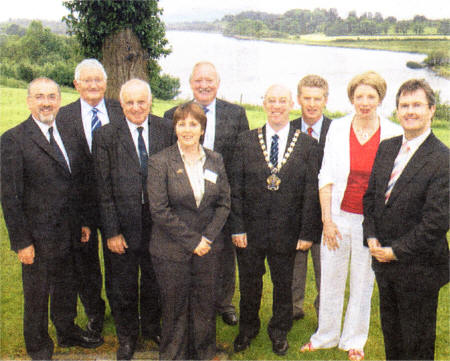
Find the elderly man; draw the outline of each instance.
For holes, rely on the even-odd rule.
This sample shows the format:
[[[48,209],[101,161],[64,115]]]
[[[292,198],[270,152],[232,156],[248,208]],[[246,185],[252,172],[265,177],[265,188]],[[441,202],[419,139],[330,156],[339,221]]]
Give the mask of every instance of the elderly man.
[[[189,81],[196,102],[202,106],[207,116],[207,123],[204,138],[203,146],[221,154],[229,177],[233,150],[239,133],[249,129],[247,117],[243,107],[215,98],[220,84],[220,78],[214,65],[209,62],[203,61],[194,65]],[[216,307],[217,313],[221,314],[224,322],[230,325],[237,325],[237,317],[232,301],[235,289],[235,250],[231,240],[229,227],[226,223],[223,231],[225,235],[224,247],[219,256],[219,269],[217,273],[216,288],[217,292]],[[165,118],[172,120],[176,106],[164,114]],[[177,141],[174,136],[173,141]]]
[[[47,78],[37,78],[29,84],[27,102],[31,115],[27,120],[6,132],[1,139],[1,148],[2,206],[12,248],[18,255],[19,260],[22,264],[22,274],[24,298],[24,335],[27,353],[35,360],[48,360],[52,357],[54,344],[48,333],[48,304],[50,296],[50,315],[56,329],[59,346],[63,347],[78,346],[92,348],[103,344],[102,340],[87,333],[74,324],[76,314],[73,304],[76,300],[75,275],[73,264],[73,244],[89,242],[90,231],[88,227],[82,225],[81,213],[83,206],[80,201],[80,170],[82,165],[75,149],[76,145],[69,135],[58,127],[54,120],[61,102],[59,86],[52,80]]]
[[[436,108],[434,92],[425,80],[412,79],[401,85],[396,95],[397,114],[405,135],[386,140],[380,144],[373,168],[368,188],[364,198],[364,237],[373,257],[373,264],[380,295],[380,314],[387,360],[434,360],[434,354],[436,327],[436,317],[439,289],[449,281],[449,251],[446,235],[449,228],[448,212],[449,208],[449,149],[431,132],[431,123]]]
[[[328,84],[326,80],[317,75],[307,75],[298,82],[297,93],[297,102],[301,106],[302,116],[292,121],[291,126],[300,129],[303,133],[307,134],[315,139],[319,142],[318,154],[319,167],[322,161],[324,147],[327,133],[332,120],[323,115],[323,111],[327,103],[328,93]],[[295,259],[294,271],[292,288],[293,302],[293,315],[295,321],[304,318],[304,312],[303,307],[305,292],[307,270],[308,250],[298,250]],[[313,244],[310,249],[313,262],[317,294],[314,304],[318,320],[320,297],[320,244]]]
[[[107,76],[102,64],[95,59],[85,59],[76,66],[75,73],[74,85],[80,95],[79,99],[61,108],[57,116],[57,120],[60,128],[68,132],[77,139],[80,146],[78,150],[83,162],[83,184],[84,208],[88,211],[87,222],[92,232],[89,242],[80,245],[75,251],[75,264],[79,281],[78,293],[88,318],[87,329],[96,336],[101,337],[105,311],[105,303],[101,297],[102,277],[98,253],[98,230],[100,226],[100,219],[92,153],[92,136],[94,131],[105,124],[118,122],[123,116],[120,105],[117,101],[104,98],[107,85]],[[106,273],[106,289],[109,299],[111,295],[109,275]]]
[[[107,244],[105,257],[109,261],[104,263],[109,267],[112,296],[110,302],[119,341],[117,360],[132,359],[139,332],[139,323],[147,333],[142,335],[160,344],[160,315],[159,291],[149,252],[149,241],[151,230],[151,221],[146,186],[148,157],[171,144],[171,127],[160,118],[150,114],[152,103],[152,95],[148,83],[138,79],[132,79],[121,86],[120,101],[125,117],[118,123],[105,125],[95,133],[93,149],[100,203],[100,210],[103,230]],[[138,285],[140,269],[140,288]]]
[[[263,106],[268,118],[264,127],[242,133],[238,138],[231,171],[232,209],[230,219],[233,243],[237,246],[240,286],[240,331],[234,342],[235,352],[244,351],[250,344],[252,338],[256,337],[260,328],[259,312],[265,268],[265,259],[267,258],[273,284],[273,315],[268,326],[268,331],[275,354],[285,355],[288,349],[287,334],[292,326],[293,312],[291,286],[296,249],[306,250],[313,244],[320,241],[320,212],[318,199],[317,178],[318,169],[316,141],[290,125],[289,114],[294,104],[290,91],[282,85],[273,85],[266,91]]]

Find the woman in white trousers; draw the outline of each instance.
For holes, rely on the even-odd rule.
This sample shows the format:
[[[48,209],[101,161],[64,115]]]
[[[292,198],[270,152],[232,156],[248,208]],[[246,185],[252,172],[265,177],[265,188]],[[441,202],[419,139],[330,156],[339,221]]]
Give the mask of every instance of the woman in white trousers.
[[[311,336],[310,341],[301,348],[301,352],[310,352],[322,348],[338,347],[348,352],[349,360],[356,361],[364,359],[364,346],[367,340],[370,321],[370,306],[374,280],[369,249],[363,246],[362,213],[362,198],[367,188],[371,170],[380,141],[401,134],[402,128],[378,116],[377,109],[386,94],[386,83],[380,75],[372,71],[355,76],[348,85],[348,96],[355,109],[355,113],[333,121],[327,134],[322,165],[319,176],[319,190],[322,213],[323,229],[321,251],[321,298],[317,331]],[[344,321],[344,325],[341,333],[341,322],[349,263],[350,265],[350,295]]]

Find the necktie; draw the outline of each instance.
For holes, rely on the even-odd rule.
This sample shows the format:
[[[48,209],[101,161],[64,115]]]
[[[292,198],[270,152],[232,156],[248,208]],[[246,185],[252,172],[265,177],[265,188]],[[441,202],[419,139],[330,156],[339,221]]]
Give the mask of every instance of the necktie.
[[[138,146],[140,163],[142,174],[142,183],[144,199],[145,204],[148,200],[148,196],[146,190],[147,173],[148,167],[148,154],[145,145],[143,134],[142,135],[144,128],[141,126],[137,128],[137,129],[139,133],[138,138]]]
[[[97,112],[98,114],[98,109],[94,107],[93,109],[92,107],[92,114],[91,127],[91,131],[92,137],[93,139],[93,135],[94,131],[100,127],[101,127],[101,123],[98,117]]]
[[[70,171],[66,160],[63,154],[54,137],[53,132],[53,127],[50,127],[48,130],[50,137],[50,143],[54,150],[59,162],[64,165],[67,170]]]
[[[202,106],[204,111],[205,115],[209,112],[209,110],[207,106]]]
[[[405,167],[406,166],[410,150],[410,146],[409,146],[408,142],[404,142],[394,162],[394,166],[388,183],[387,189],[385,193],[385,203],[387,203],[389,199],[395,184]]]
[[[272,136],[271,148],[270,155],[270,161],[274,167],[276,167],[278,163],[278,142],[279,136],[276,134]]]
[[[312,127],[308,127],[307,130],[308,135],[312,137],[313,128]]]

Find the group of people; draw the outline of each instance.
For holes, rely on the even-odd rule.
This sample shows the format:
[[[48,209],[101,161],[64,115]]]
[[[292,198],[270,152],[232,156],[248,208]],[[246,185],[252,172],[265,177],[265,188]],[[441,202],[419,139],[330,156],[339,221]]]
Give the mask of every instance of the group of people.
[[[449,150],[432,134],[431,123],[436,106],[433,90],[424,80],[411,79],[401,86],[396,97],[397,113],[401,127],[378,115],[377,110],[386,95],[386,81],[373,70],[353,77],[348,86],[348,97],[355,111],[341,119],[332,120],[323,115],[328,96],[328,83],[318,75],[309,75],[300,80],[296,94],[303,116],[290,122],[294,102],[290,89],[277,83],[267,88],[262,105],[267,118],[264,126],[250,131],[244,107],[216,98],[221,79],[212,63],[203,61],[195,64],[189,79],[194,100],[168,110],[162,118],[151,114],[152,96],[148,82],[134,78],[121,85],[119,101],[104,98],[108,79],[102,65],[96,59],[85,59],[75,68],[74,85],[81,98],[61,108],[60,87],[50,78],[38,78],[29,83],[27,101],[31,115],[26,121],[4,133],[1,139],[2,206],[11,244],[21,263],[24,295],[24,336],[27,353],[35,360],[50,360],[55,346],[48,332],[48,302],[59,346],[100,347],[106,306],[101,296],[102,285],[98,233],[102,241],[106,292],[118,339],[117,360],[132,360],[139,336],[157,343],[161,360],[215,359],[216,355],[216,315],[229,325],[239,324],[239,332],[233,344],[235,353],[246,350],[261,328],[259,313],[267,261],[273,286],[272,316],[267,327],[274,354],[285,355],[290,347],[286,338],[294,320],[303,319],[308,253],[311,249],[317,294],[314,304],[318,321],[317,330],[300,349],[303,353],[336,346],[346,351],[351,361],[362,361],[369,329],[371,298],[375,277],[379,286],[381,322],[387,359],[433,359],[438,293],[449,277],[448,222]],[[88,319],[85,331],[74,323],[79,296]],[[236,258],[239,272],[239,318],[232,303],[236,278]],[[342,331],[341,324],[348,271],[350,280],[350,294]]]

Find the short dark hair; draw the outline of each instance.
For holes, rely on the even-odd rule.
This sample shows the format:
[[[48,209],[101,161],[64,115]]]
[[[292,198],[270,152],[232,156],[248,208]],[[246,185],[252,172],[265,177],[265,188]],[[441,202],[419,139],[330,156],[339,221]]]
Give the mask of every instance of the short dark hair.
[[[420,89],[424,91],[427,99],[429,108],[430,108],[436,104],[435,94],[433,90],[429,84],[425,79],[410,79],[402,84],[399,89],[396,95],[396,108],[398,108],[399,103],[399,99],[401,95],[414,92]]]
[[[179,121],[184,120],[190,115],[196,120],[200,123],[202,129],[204,132],[206,128],[207,118],[202,106],[195,102],[192,101],[178,106],[174,113],[173,120],[173,126],[175,131],[176,125]],[[204,138],[204,133],[200,138],[200,143],[202,143]]]

